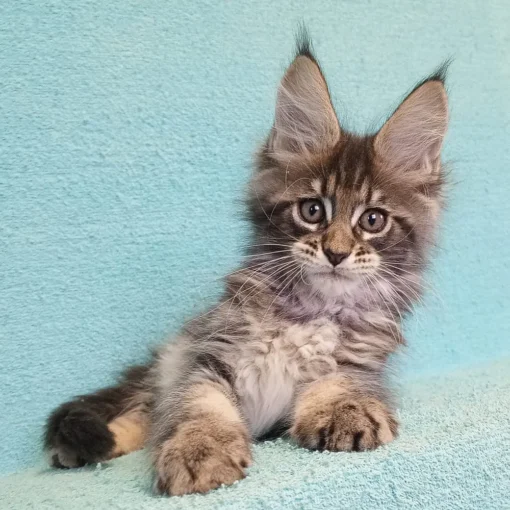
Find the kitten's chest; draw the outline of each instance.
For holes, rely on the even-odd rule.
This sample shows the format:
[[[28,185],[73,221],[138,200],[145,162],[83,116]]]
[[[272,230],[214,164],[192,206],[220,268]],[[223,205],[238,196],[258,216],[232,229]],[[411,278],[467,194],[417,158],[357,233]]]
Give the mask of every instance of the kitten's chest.
[[[244,411],[253,434],[257,437],[270,429],[273,424],[289,412],[297,384],[310,381],[337,370],[337,363],[333,355],[339,341],[340,332],[338,325],[329,320],[321,319],[304,324],[273,323],[269,320],[265,323],[251,324],[250,339],[243,347],[237,365],[236,389],[241,399]]]

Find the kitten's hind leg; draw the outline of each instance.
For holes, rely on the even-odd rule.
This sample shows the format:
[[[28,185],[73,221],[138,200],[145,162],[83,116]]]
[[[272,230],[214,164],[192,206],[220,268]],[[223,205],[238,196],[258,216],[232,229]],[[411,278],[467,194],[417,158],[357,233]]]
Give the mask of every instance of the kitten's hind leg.
[[[56,467],[65,468],[79,467],[85,464],[103,461],[125,454],[143,447],[148,427],[148,413],[151,397],[147,381],[150,366],[137,366],[130,369],[125,373],[118,385],[99,390],[95,393],[78,397],[59,406],[50,416],[47,421],[44,440],[46,449],[49,453],[51,464]]]

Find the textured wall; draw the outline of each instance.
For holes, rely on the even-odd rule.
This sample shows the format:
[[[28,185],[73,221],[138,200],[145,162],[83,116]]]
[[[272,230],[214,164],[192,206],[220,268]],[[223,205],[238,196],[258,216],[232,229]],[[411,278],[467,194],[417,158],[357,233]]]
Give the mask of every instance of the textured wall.
[[[411,348],[401,364],[407,377],[510,354],[508,242],[510,207],[508,200],[510,159],[510,12],[507,1],[337,1],[296,2],[292,0],[241,2],[215,0],[187,2],[152,0],[39,1],[17,0],[0,4],[0,426],[0,470],[9,471],[32,463],[39,454],[38,440],[44,416],[61,400],[112,381],[112,374],[126,363],[143,358],[147,346],[162,341],[177,328],[182,319],[202,308],[219,290],[218,277],[237,263],[245,230],[239,220],[239,194],[246,182],[252,150],[270,125],[276,83],[292,52],[292,34],[300,18],[308,22],[342,121],[356,130],[378,123],[412,85],[448,56],[455,56],[450,78],[452,121],[445,154],[453,164],[453,187],[438,258],[431,274],[432,290],[417,317],[408,323]]]

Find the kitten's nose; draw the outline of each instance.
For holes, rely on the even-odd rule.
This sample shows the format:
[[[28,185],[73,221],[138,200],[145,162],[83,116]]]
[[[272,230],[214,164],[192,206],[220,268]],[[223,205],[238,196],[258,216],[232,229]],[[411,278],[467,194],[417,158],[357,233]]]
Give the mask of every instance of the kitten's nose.
[[[332,251],[331,249],[325,248],[324,247],[323,251],[325,255],[333,266],[336,266],[340,264],[343,260],[349,256],[349,253],[337,252]]]

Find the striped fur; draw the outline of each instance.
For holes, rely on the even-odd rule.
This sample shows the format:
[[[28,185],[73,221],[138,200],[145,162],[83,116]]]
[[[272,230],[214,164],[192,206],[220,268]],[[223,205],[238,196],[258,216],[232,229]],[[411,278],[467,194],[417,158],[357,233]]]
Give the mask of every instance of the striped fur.
[[[140,447],[147,441],[154,458],[156,490],[170,494],[204,492],[242,478],[251,460],[249,440],[285,430],[298,443],[309,448],[339,450],[369,449],[391,441],[398,432],[389,394],[384,384],[384,372],[389,355],[402,345],[401,320],[422,293],[422,273],[429,258],[442,201],[443,180],[439,155],[448,116],[442,73],[420,83],[378,133],[362,137],[344,131],[336,118],[323,73],[303,38],[297,56],[282,80],[278,94],[275,123],[265,145],[260,149],[247,200],[248,217],[253,227],[253,241],[247,252],[246,262],[226,279],[224,296],[214,308],[185,325],[179,337],[158,350],[148,365],[127,374],[117,386],[65,403],[50,416],[45,441],[55,466],[66,467],[104,460]]]

